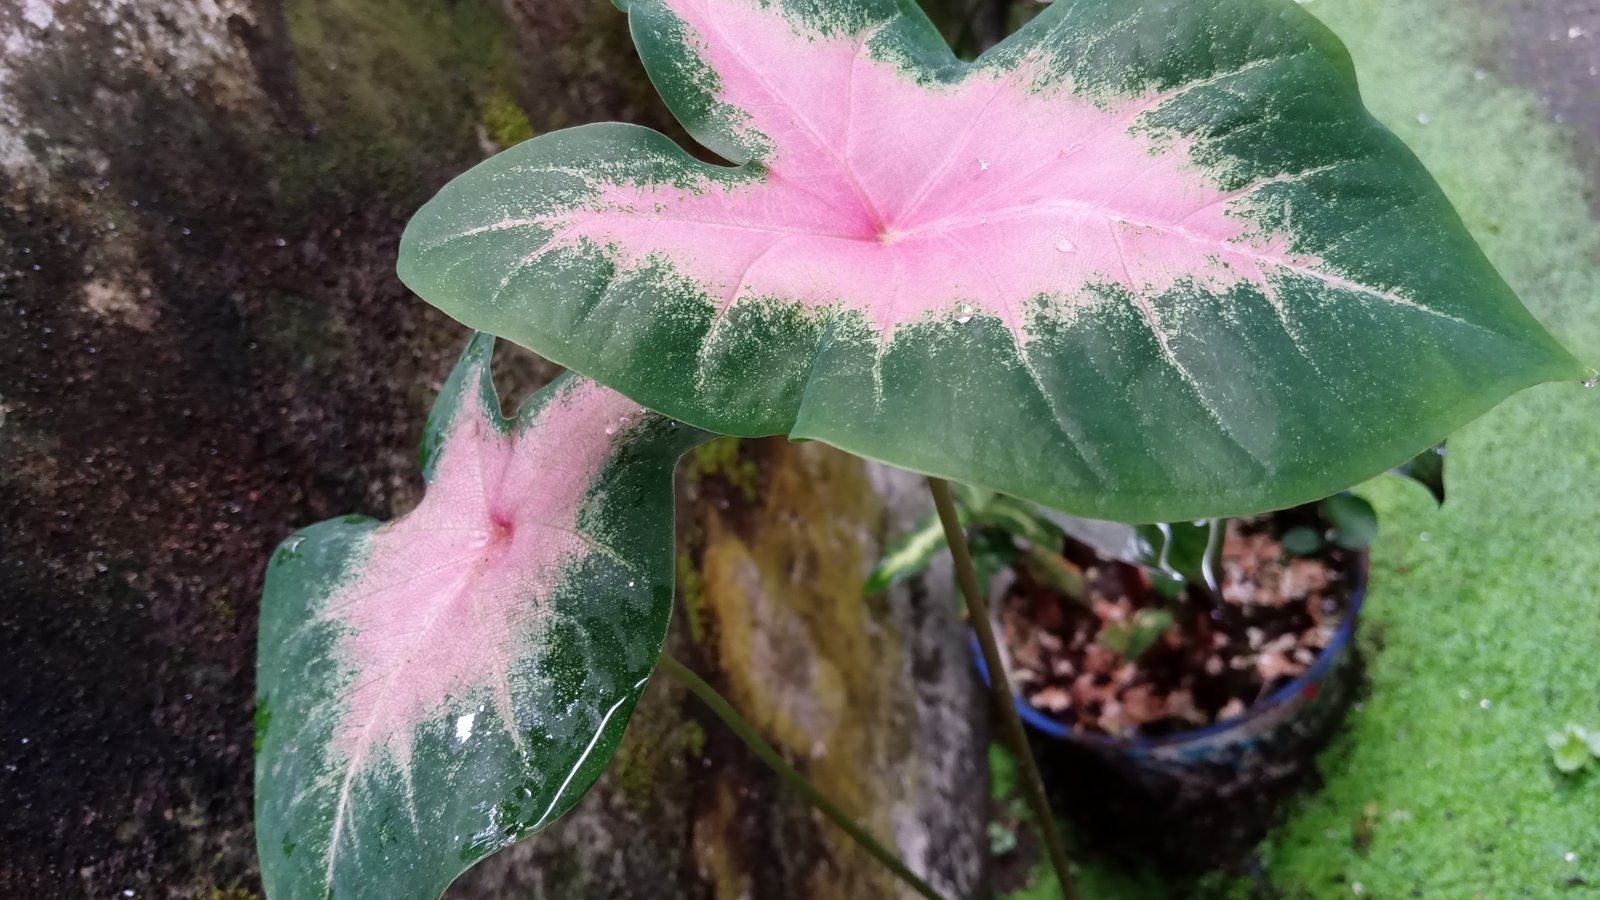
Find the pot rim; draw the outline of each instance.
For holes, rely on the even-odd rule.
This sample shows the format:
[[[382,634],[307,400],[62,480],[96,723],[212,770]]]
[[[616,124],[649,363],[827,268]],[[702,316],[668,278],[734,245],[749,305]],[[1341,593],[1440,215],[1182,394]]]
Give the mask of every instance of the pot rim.
[[[1353,641],[1356,625],[1366,596],[1370,567],[1370,553],[1366,548],[1354,553],[1354,564],[1351,570],[1351,599],[1346,613],[1330,640],[1307,670],[1261,701],[1250,705],[1244,713],[1203,727],[1152,738],[1123,739],[1097,733],[1079,733],[1050,713],[1036,708],[1015,690],[1011,691],[1014,704],[1021,718],[1030,726],[1052,737],[1114,749],[1148,749],[1174,746],[1207,739],[1245,725],[1293,699],[1322,678]],[[969,645],[981,678],[989,685],[990,675],[975,635],[969,635]]]

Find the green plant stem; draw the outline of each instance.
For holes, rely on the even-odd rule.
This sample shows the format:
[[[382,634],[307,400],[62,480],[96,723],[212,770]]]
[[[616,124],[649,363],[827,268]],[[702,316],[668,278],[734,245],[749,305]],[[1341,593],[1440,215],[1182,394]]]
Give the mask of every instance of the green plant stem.
[[[658,669],[681,684],[702,701],[738,736],[757,757],[872,856],[918,893],[929,900],[945,900],[938,892],[909,869],[906,865],[838,807],[807,778],[790,764],[707,682],[664,651],[658,659]]]
[[[952,553],[958,582],[966,601],[972,626],[977,635],[988,671],[992,698],[1005,740],[1017,757],[1025,798],[1032,810],[1065,900],[1077,900],[1078,895],[1070,872],[1068,859],[1058,825],[1047,799],[1042,779],[1013,699],[1009,677],[999,650],[983,589],[979,584],[963,528],[947,481],[929,476],[928,483]]]

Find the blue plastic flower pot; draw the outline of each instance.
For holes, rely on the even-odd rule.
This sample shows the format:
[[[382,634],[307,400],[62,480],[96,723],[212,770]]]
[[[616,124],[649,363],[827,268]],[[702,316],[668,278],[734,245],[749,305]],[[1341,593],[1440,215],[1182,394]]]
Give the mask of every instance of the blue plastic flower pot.
[[[1155,738],[1119,739],[1104,735],[1080,733],[1047,711],[1041,710],[1013,692],[1014,703],[1022,719],[1038,733],[1082,747],[1146,783],[1170,785],[1174,778],[1185,786],[1199,788],[1231,784],[1277,761],[1306,757],[1324,742],[1344,713],[1355,691],[1357,666],[1354,637],[1367,586],[1369,559],[1365,551],[1355,556],[1349,573],[1352,594],[1343,618],[1328,644],[1305,672],[1238,716],[1209,726]],[[986,684],[990,676],[975,637],[971,638],[972,655]]]

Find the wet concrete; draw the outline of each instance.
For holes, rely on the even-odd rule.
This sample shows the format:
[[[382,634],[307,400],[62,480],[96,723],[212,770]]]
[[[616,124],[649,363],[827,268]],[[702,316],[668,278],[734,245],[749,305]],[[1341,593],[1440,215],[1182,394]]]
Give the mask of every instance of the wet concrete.
[[[1576,155],[1588,181],[1587,197],[1592,210],[1600,217],[1600,4],[1592,0],[1479,0],[1487,20],[1496,34],[1484,59],[1487,67],[1534,92],[1554,123],[1568,126],[1578,151]]]

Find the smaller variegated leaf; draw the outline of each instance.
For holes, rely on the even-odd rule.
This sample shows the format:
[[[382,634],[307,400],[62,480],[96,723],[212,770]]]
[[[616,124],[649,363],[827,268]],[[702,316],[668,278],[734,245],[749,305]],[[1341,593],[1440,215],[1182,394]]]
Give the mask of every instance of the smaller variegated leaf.
[[[440,393],[422,445],[426,495],[413,511],[386,525],[361,516],[332,520],[301,531],[279,547],[268,565],[261,616],[256,817],[263,882],[271,900],[433,900],[473,862],[554,820],[576,802],[604,769],[662,646],[672,601],[672,470],[681,452],[704,437],[582,377],[565,376],[530,398],[514,421],[504,418],[488,370],[494,339],[480,335],[471,343]]]
[[[935,556],[948,547],[941,522],[935,512],[928,512],[907,532],[892,543],[873,569],[863,587],[863,593],[873,594],[923,571]],[[964,512],[961,521],[967,521]]]
[[[1547,735],[1546,742],[1552,753],[1552,760],[1556,768],[1564,774],[1571,774],[1579,771],[1589,765],[1592,756],[1600,756],[1600,732],[1592,732],[1574,723],[1568,723],[1563,730],[1552,732]]]
[[[1063,531],[1040,512],[1040,508],[1022,500],[1002,495],[998,495],[974,512],[972,521],[977,525],[999,528],[1034,545],[1053,552],[1060,550],[1064,537]]]
[[[1036,508],[1024,501],[956,482],[953,486],[958,517],[962,523],[979,531],[992,529],[1022,539],[1051,553],[1059,549],[1063,538],[1063,532]],[[888,547],[869,576],[863,589],[866,594],[875,593],[925,570],[934,557],[948,547],[942,525],[936,513],[930,511]],[[1016,555],[1014,545],[1005,554],[1006,563]]]

